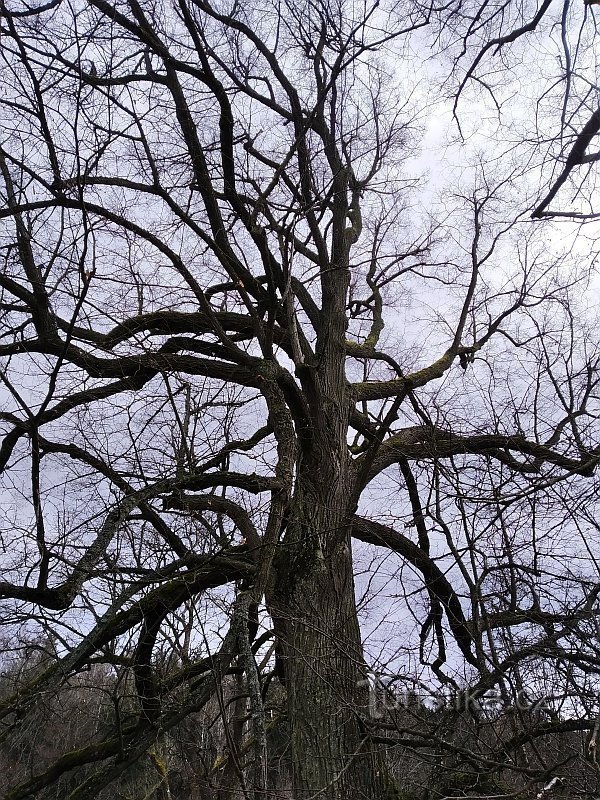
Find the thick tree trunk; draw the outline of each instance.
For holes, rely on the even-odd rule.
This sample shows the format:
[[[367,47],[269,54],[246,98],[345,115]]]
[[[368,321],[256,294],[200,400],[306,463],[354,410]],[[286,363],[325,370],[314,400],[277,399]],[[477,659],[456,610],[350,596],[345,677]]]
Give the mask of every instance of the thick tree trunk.
[[[348,450],[348,432],[351,407],[345,372],[346,303],[349,280],[349,246],[346,228],[348,209],[348,174],[340,167],[334,180],[333,254],[330,266],[322,272],[323,324],[318,335],[315,364],[302,366],[297,370],[309,408],[308,430],[301,431],[295,488],[288,517],[285,537],[275,563],[276,582],[273,605],[287,691],[295,800],[317,797],[321,800],[395,800],[398,796],[390,779],[381,750],[370,743],[363,720],[367,712],[367,692],[362,647],[355,602],[349,522],[356,508],[356,481]],[[332,163],[337,163],[337,155],[331,152]]]
[[[299,475],[292,519],[283,545],[284,559],[279,562],[279,582],[276,593],[277,624],[287,692],[295,800],[316,796],[321,800],[344,800],[364,798],[370,800],[396,800],[398,794],[387,770],[382,752],[369,741],[362,719],[366,719],[368,700],[364,665],[355,601],[348,521],[353,503],[352,487],[348,475],[338,482],[318,480],[326,471],[322,468],[308,478]]]

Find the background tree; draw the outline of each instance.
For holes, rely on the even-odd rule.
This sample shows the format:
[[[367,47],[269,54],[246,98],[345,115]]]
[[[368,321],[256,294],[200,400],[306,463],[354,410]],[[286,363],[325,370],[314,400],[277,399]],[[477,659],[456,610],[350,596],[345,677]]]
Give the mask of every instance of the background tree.
[[[541,792],[576,756],[571,745],[560,762],[536,741],[588,730],[593,761],[597,731],[595,484],[598,353],[594,320],[585,303],[594,265],[583,244],[554,244],[527,216],[542,216],[562,185],[574,150],[586,158],[598,129],[576,125],[560,177],[539,176],[547,156],[528,135],[530,100],[557,102],[556,84],[544,76],[558,28],[563,53],[569,23],[580,31],[576,58],[561,67],[563,122],[585,116],[593,90],[568,113],[593,61],[593,10],[538,7],[312,2],[253,6],[188,0],[166,3],[51,2],[34,9],[19,3],[0,5],[2,44],[2,328],[3,438],[0,455],[6,499],[2,529],[4,619],[14,646],[42,634],[52,642],[47,664],[6,694],[0,712],[4,737],[9,743],[43,697],[62,694],[91,664],[104,663],[101,683],[114,706],[90,741],[82,723],[80,745],[18,775],[5,797],[47,796],[64,776],[72,800],[124,785],[169,796],[169,737],[198,713],[210,731],[210,708],[219,716],[220,757],[202,774],[203,791],[248,797],[394,798],[407,787],[389,754],[403,747],[461,779],[428,783],[432,794]],[[431,181],[418,200],[419,122],[437,88],[422,55],[435,43],[460,107],[476,84],[491,101],[500,123],[479,125],[462,179],[435,203]],[[412,689],[426,686],[451,715],[433,716],[420,707],[411,726],[373,707],[372,669],[397,672]],[[496,144],[509,91],[526,69],[530,88],[510,112],[511,138]],[[508,713],[492,734],[479,700],[492,692]],[[530,60],[520,66],[526,41],[539,48],[539,82]],[[153,771],[155,783],[128,781],[142,762]],[[546,714],[530,712],[522,697],[548,698]],[[290,778],[274,780],[274,754]],[[501,772],[502,784],[482,780]]]

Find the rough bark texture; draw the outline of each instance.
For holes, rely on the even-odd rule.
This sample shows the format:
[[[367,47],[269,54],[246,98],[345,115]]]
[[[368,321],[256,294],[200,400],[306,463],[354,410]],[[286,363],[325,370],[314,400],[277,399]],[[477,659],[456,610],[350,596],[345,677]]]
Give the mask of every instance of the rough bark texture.
[[[366,712],[366,692],[360,685],[364,672],[354,601],[352,573],[347,545],[342,543],[327,561],[319,559],[311,565],[310,571],[296,582],[288,606],[281,612],[285,617],[285,665],[291,733],[294,784],[299,799],[320,792],[320,796],[331,800],[350,797],[387,800],[398,796],[389,783],[381,754],[367,740],[360,719],[361,711]],[[316,513],[314,525],[329,524],[332,515]]]
[[[278,624],[284,678],[288,695],[287,711],[291,735],[293,782],[298,799],[315,795],[330,800],[353,797],[371,800],[392,800],[399,795],[385,765],[383,753],[368,740],[362,720],[367,711],[364,662],[355,599],[350,538],[350,520],[354,511],[356,474],[348,456],[347,439],[350,408],[339,343],[345,332],[345,321],[336,332],[335,321],[328,330],[326,353],[318,373],[309,375],[307,394],[311,401],[312,433],[301,457],[288,527],[276,562],[277,582],[273,604]],[[338,292],[345,296],[346,280],[338,274]]]

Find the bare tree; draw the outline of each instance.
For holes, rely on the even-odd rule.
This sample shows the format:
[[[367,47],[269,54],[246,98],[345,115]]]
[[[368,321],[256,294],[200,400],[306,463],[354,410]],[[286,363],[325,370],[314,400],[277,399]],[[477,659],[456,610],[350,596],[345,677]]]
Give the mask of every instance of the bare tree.
[[[480,161],[441,207],[428,195],[419,207],[409,160],[419,152],[419,118],[432,99],[421,84],[428,73],[419,54],[427,46],[451,50],[459,104],[474,81],[499,102],[483,63],[507,53],[550,21],[549,1],[539,7],[313,2],[253,5],[185,0],[168,3],[52,0],[38,7],[2,3],[1,298],[3,524],[3,607],[8,640],[15,647],[42,633],[54,644],[47,663],[5,696],[0,709],[3,737],[9,743],[43,697],[59,696],[89,666],[102,662],[113,707],[102,725],[77,746],[9,778],[6,798],[47,796],[66,775],[70,800],[98,796],[142,762],[155,771],[149,790],[167,798],[169,740],[191,718],[210,729],[218,717],[221,755],[202,772],[201,797],[398,798],[409,783],[397,751],[422,754],[421,792],[490,795],[559,791],[560,770],[582,761],[571,744],[558,759],[552,737],[589,731],[595,751],[598,650],[594,629],[599,591],[594,511],[598,361],[597,333],[584,302],[591,274],[581,247],[571,258],[530,220],[531,167],[527,160]],[[393,703],[373,704],[373,670],[393,671],[416,698],[424,687],[450,714],[435,715],[418,700],[402,717]],[[565,166],[533,213],[542,217],[575,163],[583,163],[599,127],[577,127]],[[504,711],[491,717],[481,704],[492,697]],[[275,751],[288,781],[272,778]],[[435,769],[464,779],[439,781]],[[546,712],[530,709],[543,696]],[[501,774],[502,786],[482,778]]]

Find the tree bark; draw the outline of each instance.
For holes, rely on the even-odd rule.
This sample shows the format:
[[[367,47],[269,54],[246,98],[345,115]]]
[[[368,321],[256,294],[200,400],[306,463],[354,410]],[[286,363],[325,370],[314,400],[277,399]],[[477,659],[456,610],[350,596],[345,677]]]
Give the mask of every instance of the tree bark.
[[[328,400],[316,406],[311,446],[300,461],[295,492],[285,537],[276,563],[277,583],[272,604],[280,646],[279,651],[283,676],[287,688],[294,795],[297,800],[317,796],[322,800],[345,800],[352,798],[371,800],[392,800],[399,796],[386,766],[382,752],[369,741],[364,721],[368,710],[368,693],[355,598],[350,539],[350,521],[355,509],[355,479],[347,448],[348,405],[345,398],[344,376],[338,374],[323,394]],[[331,402],[332,386],[335,382],[339,388],[339,403]]]
[[[366,717],[368,701],[365,673],[355,602],[351,557],[346,521],[326,504],[325,491],[311,510],[306,506],[311,521],[303,531],[318,540],[323,531],[344,530],[343,536],[332,552],[324,553],[315,545],[312,559],[303,564],[292,559],[291,570],[286,572],[289,592],[285,593],[280,586],[277,609],[288,701],[294,795],[298,800],[318,794],[323,800],[346,800],[351,797],[372,800],[391,800],[398,797],[380,752],[369,742],[362,718]]]

